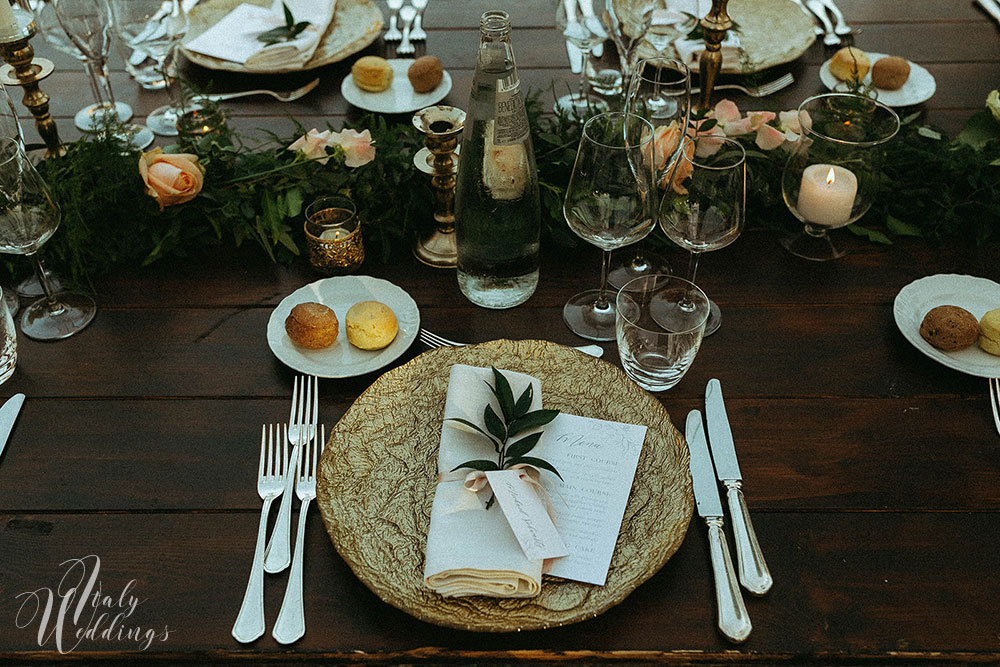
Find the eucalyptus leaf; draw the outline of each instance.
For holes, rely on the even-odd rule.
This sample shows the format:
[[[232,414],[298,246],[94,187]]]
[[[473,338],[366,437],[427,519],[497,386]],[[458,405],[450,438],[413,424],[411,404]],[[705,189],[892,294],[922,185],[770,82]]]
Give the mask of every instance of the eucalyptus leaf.
[[[488,460],[471,460],[458,465],[450,471],[453,472],[462,468],[470,468],[476,470],[485,471],[500,470],[496,462]]]
[[[507,463],[508,467],[519,464],[526,464],[550,471],[556,475],[561,480],[563,479],[556,469],[551,464],[544,460],[536,457],[523,456],[517,459],[508,461]]]
[[[549,423],[559,414],[559,410],[543,409],[524,414],[524,416],[514,420],[508,427],[508,432],[509,436],[514,436],[526,430],[542,426]]]
[[[542,435],[541,431],[525,437],[507,446],[505,453],[505,458],[509,460],[522,457],[533,449],[537,444]]]

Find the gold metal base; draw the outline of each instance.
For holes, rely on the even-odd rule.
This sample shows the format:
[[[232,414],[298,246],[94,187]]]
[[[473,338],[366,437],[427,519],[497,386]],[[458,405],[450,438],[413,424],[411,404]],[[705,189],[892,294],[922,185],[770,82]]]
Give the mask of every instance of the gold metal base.
[[[420,239],[414,244],[413,253],[418,260],[429,266],[437,268],[455,268],[457,264],[457,245],[454,231],[444,232],[438,229],[425,239]]]

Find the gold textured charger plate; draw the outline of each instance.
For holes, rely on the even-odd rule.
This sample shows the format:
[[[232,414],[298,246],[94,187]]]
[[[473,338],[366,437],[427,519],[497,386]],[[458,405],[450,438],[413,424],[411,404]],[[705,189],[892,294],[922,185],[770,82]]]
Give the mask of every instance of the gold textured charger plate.
[[[503,632],[554,627],[592,618],[618,603],[661,568],[681,544],[694,509],[687,446],[660,402],[630,381],[620,369],[572,349],[551,342],[498,340],[483,344],[432,350],[381,376],[354,403],[335,427],[321,459],[317,488],[319,509],[334,546],[359,579],[384,601],[426,622],[472,631]],[[437,472],[437,455],[450,367],[457,363],[496,367],[529,374],[541,379],[544,406],[584,416],[649,426],[605,586],[597,586],[545,576],[540,596],[529,599],[501,599],[485,597],[443,598],[423,584],[424,553]]]
[[[240,63],[217,58],[191,51],[182,45],[181,49],[187,59],[194,63],[210,69],[257,74],[272,74],[308,70],[339,61],[367,47],[379,36],[383,23],[382,13],[372,0],[337,0],[333,19],[312,57],[303,67],[280,67],[267,70],[249,69]],[[261,6],[271,6],[271,0],[203,0],[189,12],[189,30],[185,41],[189,41],[200,35],[241,4],[253,4]]]

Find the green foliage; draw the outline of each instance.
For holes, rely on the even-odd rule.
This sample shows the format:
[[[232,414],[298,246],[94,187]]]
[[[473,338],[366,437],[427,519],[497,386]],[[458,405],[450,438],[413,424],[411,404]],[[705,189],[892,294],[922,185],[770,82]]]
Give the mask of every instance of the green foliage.
[[[283,2],[282,5],[286,24],[264,32],[257,35],[257,40],[268,46],[282,42],[292,41],[304,30],[310,25],[310,21],[295,22],[293,15],[287,4]]]

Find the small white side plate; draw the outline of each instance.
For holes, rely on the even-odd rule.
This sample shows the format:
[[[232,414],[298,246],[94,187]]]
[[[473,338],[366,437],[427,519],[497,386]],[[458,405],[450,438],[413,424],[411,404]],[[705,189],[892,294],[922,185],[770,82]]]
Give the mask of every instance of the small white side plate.
[[[381,113],[402,113],[414,111],[440,102],[450,91],[453,83],[447,70],[443,74],[443,79],[435,89],[426,93],[415,93],[407,75],[409,68],[413,63],[414,59],[393,59],[388,61],[393,70],[393,78],[391,86],[385,91],[374,93],[362,90],[354,82],[350,74],[344,78],[341,87],[342,94],[348,102],[364,110]]]
[[[896,90],[875,89],[878,94],[877,100],[890,107],[901,107],[913,105],[926,101],[932,97],[936,91],[936,82],[933,76],[923,67],[911,61],[907,61],[910,66],[910,76],[900,89]],[[830,60],[826,60],[820,68],[820,77],[823,83],[828,89],[843,92],[847,90],[847,84],[834,76],[830,70]],[[888,56],[887,54],[871,52],[865,52],[873,66],[878,59]],[[871,76],[870,72],[863,78],[863,83],[871,85]]]
[[[367,276],[345,276],[323,279],[300,288],[282,300],[272,313],[267,325],[267,336],[269,347],[278,359],[293,369],[303,373],[325,378],[337,378],[352,377],[377,370],[389,364],[406,351],[416,338],[419,330],[419,309],[408,293],[391,282]],[[399,328],[396,338],[385,349],[373,351],[359,350],[347,341],[345,318],[350,307],[359,302],[369,300],[380,301],[394,311]],[[284,322],[294,306],[306,302],[318,302],[332,309],[339,320],[340,328],[337,340],[329,347],[316,350],[296,346],[289,338],[285,330]]]
[[[954,352],[946,352],[934,347],[921,337],[919,329],[925,315],[932,308],[943,305],[952,305],[962,307],[980,320],[986,312],[1000,307],[1000,284],[984,278],[954,274],[938,274],[916,280],[903,288],[894,300],[894,317],[897,325],[906,339],[927,356],[950,368],[975,376],[990,378],[1000,377],[1000,356],[990,355],[976,345]]]

